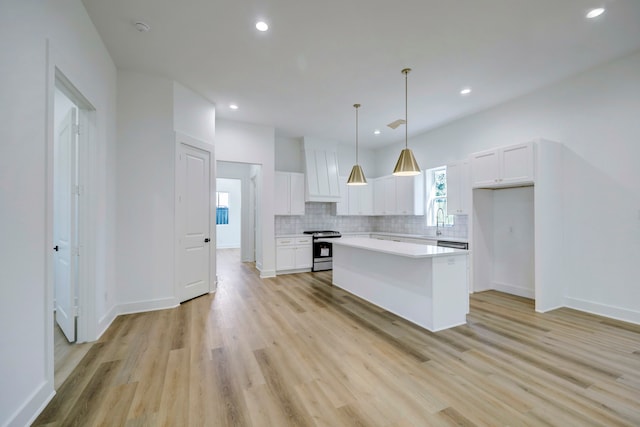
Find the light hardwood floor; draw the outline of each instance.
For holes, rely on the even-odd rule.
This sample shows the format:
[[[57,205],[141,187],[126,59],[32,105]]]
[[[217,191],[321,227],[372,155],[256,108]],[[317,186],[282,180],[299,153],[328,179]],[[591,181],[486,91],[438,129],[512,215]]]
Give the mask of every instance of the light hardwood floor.
[[[331,272],[288,275],[262,281],[251,264],[240,264],[237,251],[224,250],[219,255],[220,282],[217,293],[189,301],[175,309],[119,317],[68,378],[34,425],[221,426],[514,426],[531,425],[583,426],[640,426],[640,327],[567,309],[544,314],[535,313],[530,300],[495,292],[473,294],[467,325],[433,334],[331,286]]]
[[[92,343],[87,343],[73,344],[69,343],[59,326],[55,323],[54,328],[54,388],[57,390],[68,377],[92,346]]]

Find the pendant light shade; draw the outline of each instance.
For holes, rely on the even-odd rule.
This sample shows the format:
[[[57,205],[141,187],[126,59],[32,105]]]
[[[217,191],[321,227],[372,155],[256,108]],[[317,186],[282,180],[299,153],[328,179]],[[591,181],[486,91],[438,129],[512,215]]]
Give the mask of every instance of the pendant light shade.
[[[347,182],[347,185],[368,185],[362,168],[359,164],[355,164],[352,169]]]
[[[408,88],[407,75],[411,70],[410,68],[406,68],[401,71],[405,76],[405,118],[404,122],[405,126],[405,147],[402,151],[394,169],[393,175],[398,176],[413,176],[421,174],[420,169],[411,150],[408,147]]]
[[[368,185],[362,168],[358,163],[358,109],[360,106],[360,104],[354,104],[356,111],[356,163],[353,167],[347,181],[347,185]]]

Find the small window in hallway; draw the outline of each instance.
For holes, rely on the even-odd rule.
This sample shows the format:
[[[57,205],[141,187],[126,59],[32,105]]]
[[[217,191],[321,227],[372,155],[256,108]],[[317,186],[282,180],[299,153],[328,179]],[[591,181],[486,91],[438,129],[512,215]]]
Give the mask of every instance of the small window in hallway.
[[[229,192],[216,192],[216,225],[229,225]]]

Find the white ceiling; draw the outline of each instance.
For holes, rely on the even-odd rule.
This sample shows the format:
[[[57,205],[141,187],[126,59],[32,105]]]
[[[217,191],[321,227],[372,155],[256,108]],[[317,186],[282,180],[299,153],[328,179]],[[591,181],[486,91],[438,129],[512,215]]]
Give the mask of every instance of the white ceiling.
[[[371,148],[404,140],[404,125],[393,131],[385,124],[404,116],[404,77],[400,70],[409,66],[409,136],[414,135],[474,112],[493,106],[599,64],[640,49],[640,1],[636,0],[186,0],[82,0],[119,69],[156,74],[183,83],[216,104],[217,117],[273,126],[280,136],[320,136],[346,143],[354,142],[355,120],[354,103],[360,103],[360,145]],[[608,8],[605,14],[594,20],[585,19],[586,10],[603,4]],[[140,19],[152,27],[148,33],[138,32],[132,24]],[[271,27],[265,34],[255,30],[255,22],[263,18]],[[472,95],[460,97],[459,90],[467,85],[473,88]],[[240,108],[233,112],[228,104],[237,103]],[[382,131],[381,135],[373,135],[374,128]]]

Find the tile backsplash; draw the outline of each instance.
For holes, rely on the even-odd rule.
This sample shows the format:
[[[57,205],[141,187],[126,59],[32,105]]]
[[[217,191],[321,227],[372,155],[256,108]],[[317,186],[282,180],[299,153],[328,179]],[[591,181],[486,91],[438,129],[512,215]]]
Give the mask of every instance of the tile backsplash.
[[[298,234],[308,230],[336,230],[343,233],[356,232],[382,232],[436,236],[436,227],[426,226],[425,216],[335,216],[335,203],[329,203],[307,202],[305,206],[305,216],[275,216],[275,235],[292,234]],[[442,228],[442,237],[467,238],[467,215],[456,215],[454,225]]]

